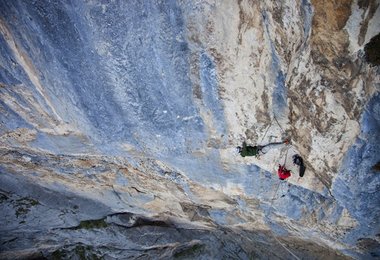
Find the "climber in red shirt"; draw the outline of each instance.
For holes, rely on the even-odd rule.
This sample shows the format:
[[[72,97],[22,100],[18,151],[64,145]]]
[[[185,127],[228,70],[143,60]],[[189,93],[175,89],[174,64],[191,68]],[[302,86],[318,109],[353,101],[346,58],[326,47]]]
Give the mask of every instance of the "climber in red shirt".
[[[291,174],[290,170],[288,170],[284,167],[286,166],[279,165],[278,171],[278,175],[280,179],[280,180],[284,180],[290,177],[291,175]]]

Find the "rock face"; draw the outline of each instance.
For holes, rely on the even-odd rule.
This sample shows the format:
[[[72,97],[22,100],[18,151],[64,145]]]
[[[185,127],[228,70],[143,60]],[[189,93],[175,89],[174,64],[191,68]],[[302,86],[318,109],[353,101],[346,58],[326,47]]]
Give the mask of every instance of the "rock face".
[[[245,259],[256,258],[303,259],[375,258],[380,256],[380,76],[378,64],[378,41],[380,29],[380,1],[343,0],[252,1],[248,0],[230,1],[201,0],[197,1],[12,1],[0,0],[0,220],[0,259],[44,257],[49,258],[188,258],[213,259],[230,258]],[[261,158],[241,157],[234,151],[244,140],[250,144],[280,143],[269,147]],[[298,169],[291,160],[293,154],[302,155],[306,168],[305,176],[298,179]],[[281,183],[276,174],[278,164],[285,164],[292,172],[292,176]],[[280,144],[286,137],[291,140],[289,144]]]

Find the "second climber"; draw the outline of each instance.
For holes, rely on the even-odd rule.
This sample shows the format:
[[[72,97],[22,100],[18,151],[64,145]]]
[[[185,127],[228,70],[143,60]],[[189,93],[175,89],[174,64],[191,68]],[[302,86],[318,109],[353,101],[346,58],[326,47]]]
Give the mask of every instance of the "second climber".
[[[290,177],[291,175],[291,171],[287,169],[286,168],[284,165],[279,165],[278,171],[277,172],[280,179],[280,180],[284,180]]]

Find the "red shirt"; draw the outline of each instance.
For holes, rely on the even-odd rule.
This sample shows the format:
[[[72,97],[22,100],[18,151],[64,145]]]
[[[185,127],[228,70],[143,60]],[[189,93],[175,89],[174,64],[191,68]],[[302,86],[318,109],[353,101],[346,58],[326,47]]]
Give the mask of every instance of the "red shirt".
[[[283,166],[279,165],[278,171],[278,175],[280,179],[284,180],[290,177],[291,175],[291,174],[290,170],[288,170]]]

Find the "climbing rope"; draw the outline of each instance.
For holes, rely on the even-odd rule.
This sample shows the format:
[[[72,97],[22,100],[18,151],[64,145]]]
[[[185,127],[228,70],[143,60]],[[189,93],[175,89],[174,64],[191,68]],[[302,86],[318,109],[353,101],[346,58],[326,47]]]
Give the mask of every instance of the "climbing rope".
[[[267,128],[264,135],[260,141],[260,144],[266,136],[267,133],[272,124],[272,120],[271,122]]]
[[[272,229],[270,229],[273,237],[284,249],[292,255],[295,259],[300,260],[300,258],[296,255],[289,249],[278,239],[277,238],[273,232]],[[270,215],[270,212],[272,208],[274,198],[276,197],[277,193],[282,182],[283,181],[280,181],[277,187],[276,191],[271,200],[268,216]],[[268,217],[269,222],[273,224],[273,223]]]
[[[284,132],[285,134],[285,132],[279,123],[276,117],[275,116],[274,114],[273,116],[276,122],[280,128],[283,134]]]
[[[263,141],[266,136],[269,129],[272,125],[273,121],[271,119],[271,122],[267,128],[263,137],[261,138],[260,143]],[[273,117],[278,125],[283,135],[285,132],[283,128],[282,128],[277,119],[275,115],[273,113]]]
[[[273,238],[283,247],[283,248],[293,256],[294,256],[295,259],[300,260],[300,258],[295,255],[292,251],[283,245],[283,243],[281,243],[273,233],[272,231]]]
[[[289,149],[289,145],[287,145],[286,154],[285,153],[284,163],[283,165],[284,167],[287,161],[287,158]]]
[[[273,201],[276,196],[280,186],[282,182],[280,181],[278,185],[275,193],[273,197],[272,198],[271,202],[270,207],[272,207]]]

